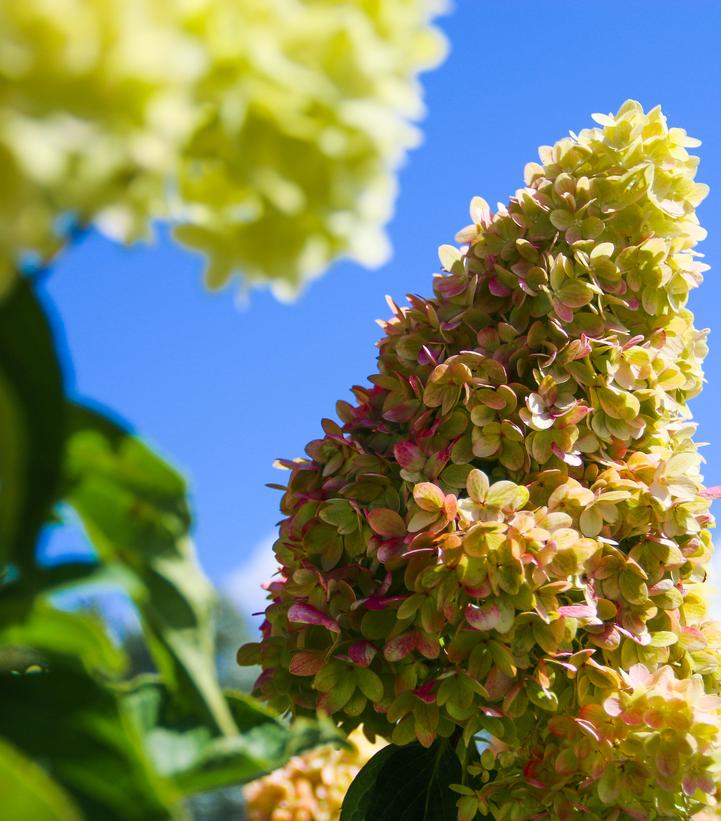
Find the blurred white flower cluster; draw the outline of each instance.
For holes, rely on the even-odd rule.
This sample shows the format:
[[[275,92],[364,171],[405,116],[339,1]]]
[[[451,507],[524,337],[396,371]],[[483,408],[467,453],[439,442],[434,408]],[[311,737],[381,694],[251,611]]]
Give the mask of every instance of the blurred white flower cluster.
[[[388,251],[383,226],[390,214],[395,190],[394,169],[419,136],[411,123],[423,112],[417,74],[443,57],[444,41],[429,23],[441,0],[124,0],[25,0],[0,4],[0,162],[5,192],[0,203],[0,284],[9,282],[18,263],[42,264],[60,248],[73,227],[94,224],[126,243],[148,235],[154,217],[173,220],[179,241],[208,255],[207,284],[218,288],[239,272],[248,283],[271,283],[279,295],[290,295],[341,254],[371,266],[380,263]]]

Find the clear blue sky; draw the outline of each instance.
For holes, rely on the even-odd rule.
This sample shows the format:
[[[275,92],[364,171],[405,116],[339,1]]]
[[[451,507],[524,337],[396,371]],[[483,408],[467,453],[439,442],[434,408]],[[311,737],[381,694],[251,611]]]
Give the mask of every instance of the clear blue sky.
[[[190,477],[197,520],[196,537],[202,565],[219,585],[270,534],[278,517],[279,494],[263,485],[283,478],[270,466],[274,458],[300,456],[307,441],[320,435],[320,418],[333,415],[335,402],[374,371],[375,344],[380,332],[373,319],[387,316],[386,292],[400,300],[408,292],[429,293],[438,244],[452,241],[455,231],[467,223],[468,201],[477,193],[492,203],[506,200],[522,183],[523,164],[537,158],[537,147],[591,124],[590,113],[614,111],[628,97],[639,99],[646,108],[661,103],[671,122],[703,140],[699,180],[711,184],[711,194],[699,211],[710,238],[701,247],[713,269],[692,303],[698,326],[712,329],[706,393],[694,402],[700,440],[712,443],[705,450],[707,484],[721,484],[721,279],[721,43],[721,4],[720,0],[604,2],[547,0],[457,0],[456,9],[440,21],[451,42],[450,58],[436,71],[424,76],[428,114],[423,122],[424,144],[410,155],[400,177],[400,194],[390,232],[395,254],[383,269],[371,272],[347,263],[338,264],[293,306],[278,304],[264,291],[253,294],[248,308],[239,311],[232,290],[211,296],[202,288],[202,260],[172,245],[163,231],[154,246],[123,249],[93,234],[65,255],[45,285],[66,341],[68,376],[73,392],[112,407]],[[55,541],[55,551],[77,544],[74,537]]]

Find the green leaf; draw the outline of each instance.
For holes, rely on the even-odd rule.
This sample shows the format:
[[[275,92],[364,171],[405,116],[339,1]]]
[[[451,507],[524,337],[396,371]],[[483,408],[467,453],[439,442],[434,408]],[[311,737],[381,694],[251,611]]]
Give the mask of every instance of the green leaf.
[[[457,821],[456,798],[449,785],[461,781],[461,768],[457,757],[446,740],[439,740],[427,749],[415,742],[401,747],[391,745],[382,749],[362,768],[351,785],[343,802],[340,821]]]
[[[82,817],[76,804],[64,790],[39,766],[21,753],[11,745],[0,739],[0,792],[4,816],[9,819],[32,819],[32,821],[81,821]]]
[[[37,535],[46,521],[55,498],[60,471],[64,430],[64,406],[62,378],[51,329],[44,311],[27,280],[19,280],[14,289],[0,304],[0,455],[0,565],[13,561],[26,568],[32,566]]]
[[[92,561],[70,561],[46,567],[37,567],[23,578],[6,586],[5,593],[29,597],[40,594],[60,593],[69,588],[75,588],[80,585],[114,586],[135,591],[140,594],[142,590],[135,575],[122,565],[106,565]]]
[[[227,703],[240,732],[235,737],[216,737],[212,727],[199,724],[191,717],[179,710],[164,685],[156,677],[144,676],[131,683],[125,690],[125,703],[145,737],[150,754],[159,772],[172,779],[184,793],[198,792],[253,780],[283,765],[290,758],[312,748],[326,744],[346,745],[344,738],[329,720],[317,721],[298,719],[291,726],[280,719],[274,712],[249,696],[233,691],[226,692]]]
[[[110,565],[118,565],[130,571],[137,581],[128,591],[139,609],[146,638],[159,670],[177,698],[226,735],[234,735],[235,727],[216,678],[211,617],[214,597],[212,588],[199,567],[188,534],[190,520],[184,480],[138,439],[112,421],[87,408],[71,405],[66,460],[66,500],[77,512],[102,561]]]
[[[169,783],[159,777],[151,767],[140,735],[113,691],[87,675],[81,669],[56,665],[50,671],[23,675],[0,674],[2,705],[0,712],[0,735],[17,747],[27,757],[40,762],[49,775],[68,791],[86,818],[107,821],[139,821],[176,818],[179,813],[173,808],[179,795]]]
[[[13,663],[14,650],[26,648],[31,651],[34,662],[48,660],[63,654],[70,656],[79,661],[89,670],[95,670],[110,674],[122,673],[126,667],[125,656],[110,640],[100,619],[88,613],[76,613],[60,611],[41,601],[29,601],[13,597],[0,598],[0,670],[17,669]]]

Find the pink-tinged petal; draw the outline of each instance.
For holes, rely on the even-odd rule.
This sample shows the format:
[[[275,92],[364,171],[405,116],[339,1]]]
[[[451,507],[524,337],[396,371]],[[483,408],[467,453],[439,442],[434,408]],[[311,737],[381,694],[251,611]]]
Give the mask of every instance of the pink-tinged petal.
[[[617,631],[641,646],[648,646],[652,641],[650,634],[646,629],[643,633],[637,634],[619,625],[616,625]],[[634,665],[634,667],[643,667],[643,665]]]
[[[619,697],[617,696],[611,696],[604,701],[603,704],[604,711],[611,717],[618,717],[623,712]]]
[[[537,760],[530,760],[525,766],[523,770],[523,774],[526,782],[531,786],[541,789],[546,789],[548,786],[535,776],[535,772],[541,762]]]
[[[495,275],[488,280],[488,288],[491,294],[497,297],[507,297],[512,293],[511,289],[504,285]]]
[[[563,427],[574,425],[581,421],[591,412],[591,408],[588,406],[579,404],[560,416],[560,421]]]
[[[393,559],[403,555],[406,546],[404,539],[392,539],[383,542],[379,547],[377,553],[377,557],[380,562],[384,564]]]
[[[410,427],[412,432],[417,439],[430,438],[435,434],[429,432],[438,427],[437,423],[441,420],[432,421],[433,411],[429,409],[419,414],[413,421]]]
[[[440,651],[440,644],[437,638],[421,633],[419,633],[417,640],[417,649],[424,657],[430,660],[438,658]]]
[[[318,625],[325,627],[330,631],[340,633],[340,628],[336,621],[326,614],[317,609],[311,605],[303,602],[297,602],[288,609],[288,621],[295,623]]]
[[[714,500],[721,499],[721,486],[711,486],[701,490],[700,495],[705,498]]]
[[[367,521],[374,532],[379,535],[387,538],[402,537],[406,535],[406,526],[404,521],[398,513],[388,508],[375,508],[368,511],[366,515]]]
[[[485,599],[491,594],[492,590],[490,580],[486,579],[477,587],[463,585],[464,591],[471,597],[479,599]]]
[[[568,322],[569,323],[573,321],[574,315],[573,310],[555,298],[552,301],[553,308],[558,318],[564,322]]]
[[[579,604],[577,605],[565,605],[558,608],[557,611],[559,615],[575,618],[596,618],[596,608],[592,606]]]
[[[289,664],[289,672],[297,676],[312,676],[325,666],[325,658],[323,652],[315,651],[300,651],[295,653]]]
[[[453,520],[457,515],[458,508],[457,507],[457,498],[454,494],[450,494],[445,497],[444,507],[444,511],[445,515],[449,520]]]
[[[270,668],[262,671],[254,683],[252,690],[251,692],[262,691],[265,685],[273,679],[275,672],[275,668]]]
[[[419,408],[419,404],[418,400],[411,400],[397,404],[383,412],[383,419],[392,422],[401,423],[410,421],[415,415]]]
[[[436,698],[434,690],[435,681],[427,681],[413,691],[415,696],[426,703],[431,704],[435,702]]]
[[[485,686],[489,694],[490,700],[494,701],[501,700],[506,694],[513,684],[513,679],[501,672],[499,668],[494,666],[489,673],[485,682]]]
[[[581,729],[584,733],[592,737],[597,742],[601,740],[601,736],[598,730],[593,723],[585,719],[579,718],[574,718],[573,720]]]
[[[585,333],[581,333],[581,347],[576,357],[577,359],[592,354],[592,347],[590,339]]]
[[[393,314],[397,317],[402,318],[404,314],[402,310],[390,295],[385,295],[385,300]]]
[[[376,647],[370,641],[360,641],[350,646],[348,650],[348,655],[354,663],[362,667],[368,667],[377,653]]]
[[[645,723],[643,712],[639,709],[635,709],[631,708],[623,711],[621,718],[624,723],[629,726],[639,726]]]
[[[577,467],[583,464],[582,458],[577,453],[566,453],[554,442],[551,447],[551,449],[555,456],[568,465],[573,467]]]
[[[394,447],[394,452],[395,458],[399,465],[404,469],[419,470],[422,468],[425,462],[425,458],[417,444],[406,441],[397,443]]]
[[[692,626],[682,627],[682,633],[684,637],[684,645],[689,652],[697,651],[706,647],[706,639],[703,633],[699,628]]]
[[[635,346],[640,343],[645,339],[643,335],[635,335],[628,340],[622,347],[624,351],[631,347]]]
[[[307,570],[309,570],[314,573],[317,581],[326,594],[326,600],[329,592],[327,582],[323,574],[313,565],[309,562],[303,561],[303,567]]]
[[[577,668],[573,664],[553,658],[546,658],[547,662],[559,666],[563,668],[569,672],[575,675],[577,672]]]
[[[527,294],[532,297],[537,296],[538,292],[531,288],[526,281],[522,278],[520,278],[518,283],[520,288]]]
[[[464,615],[468,624],[476,630],[487,631],[494,629],[499,623],[501,618],[500,607],[495,603],[490,603],[479,607],[469,603],[464,609]]]
[[[666,724],[666,717],[663,712],[657,709],[650,709],[643,712],[642,718],[644,724],[654,729],[660,730]]]
[[[426,345],[423,345],[420,350],[418,357],[418,363],[421,365],[427,365],[431,364],[436,365],[438,364],[436,358],[431,351]]]
[[[497,347],[499,343],[498,334],[496,330],[492,327],[488,327],[477,332],[477,341],[480,348],[486,350],[490,347]]]
[[[656,754],[655,761],[657,770],[664,776],[668,778],[672,777],[677,773],[679,765],[678,755],[674,756],[668,752]]]
[[[390,662],[399,661],[406,657],[415,650],[418,642],[418,633],[414,631],[415,632],[405,633],[388,640],[385,644],[383,653],[386,660]]]
[[[439,295],[447,299],[452,298],[461,294],[466,290],[468,283],[468,277],[464,274],[460,275],[442,276],[435,279],[434,283],[434,288]]]
[[[440,324],[440,329],[443,331],[452,331],[459,327],[464,322],[463,315],[461,315],[453,318]]]
[[[412,375],[407,378],[407,382],[410,388],[412,389],[416,396],[420,398],[422,396],[423,388],[423,384],[416,375]]]
[[[365,608],[368,610],[382,610],[388,607],[403,601],[408,598],[408,595],[404,595],[385,597],[374,595],[365,600]]]
[[[608,650],[614,650],[620,645],[620,634],[614,625],[609,624],[599,633],[594,633],[590,638],[595,645]]]
[[[683,777],[682,785],[684,792],[687,796],[691,796],[698,789],[709,794],[713,793],[715,785],[712,779],[707,774],[689,774]]]
[[[375,592],[375,595],[385,595],[390,588],[393,580],[393,575],[391,571],[386,571],[383,581],[380,586]]]

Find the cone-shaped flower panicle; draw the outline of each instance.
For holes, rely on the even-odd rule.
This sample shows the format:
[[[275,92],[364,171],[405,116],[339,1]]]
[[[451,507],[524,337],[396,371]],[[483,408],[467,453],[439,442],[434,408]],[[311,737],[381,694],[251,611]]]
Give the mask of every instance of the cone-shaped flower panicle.
[[[471,767],[458,804],[462,819],[473,819],[476,809],[497,819],[559,818],[634,819],[685,818],[712,806],[719,744],[719,630],[706,616],[704,579],[712,550],[710,496],[703,486],[688,401],[700,391],[706,332],[696,330],[685,302],[705,269],[694,246],[705,235],[693,211],[708,190],[693,180],[698,160],[686,150],[698,144],[681,129],[667,127],[664,115],[629,100],[615,116],[595,116],[598,125],[539,150],[541,162],[526,166],[524,187],[494,213],[480,197],[471,202],[472,223],[439,251],[443,272],[434,276],[432,298],[411,297],[385,324],[376,374],[336,409],[341,422],[324,421],[325,437],[307,445],[307,460],[293,463],[282,504],[283,519],[275,549],[281,573],[271,585],[262,642],[242,648],[242,660],[264,667],[257,689],[276,707],[302,713],[322,708],[348,730],[360,725],[399,744],[455,736],[474,750],[474,736],[484,738],[487,749]]]

